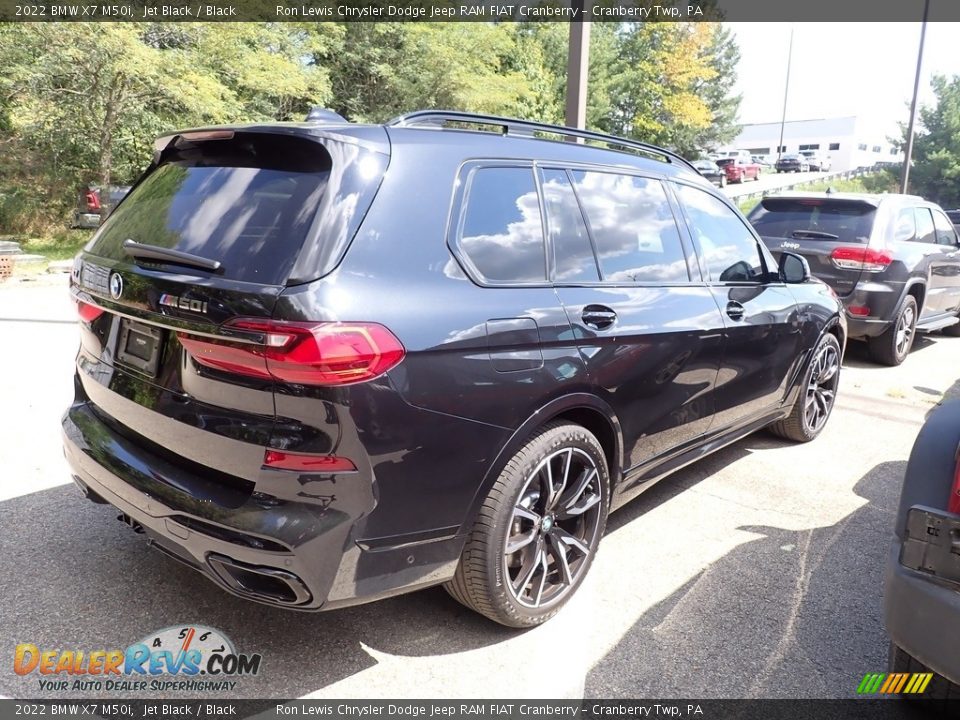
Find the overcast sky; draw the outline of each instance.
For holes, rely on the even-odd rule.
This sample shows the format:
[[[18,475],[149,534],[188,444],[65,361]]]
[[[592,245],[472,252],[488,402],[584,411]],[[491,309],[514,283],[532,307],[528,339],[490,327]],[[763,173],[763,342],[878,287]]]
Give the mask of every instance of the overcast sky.
[[[787,121],[857,115],[885,136],[896,134],[896,121],[908,121],[920,34],[920,23],[805,23],[727,23],[736,35],[742,58],[738,68],[738,90],[743,96],[740,113],[740,123],[779,122],[783,111],[783,100],[790,30],[794,29],[793,58],[787,107]],[[932,103],[933,95],[928,82],[932,74],[960,75],[960,23],[928,23],[920,88],[920,102]]]

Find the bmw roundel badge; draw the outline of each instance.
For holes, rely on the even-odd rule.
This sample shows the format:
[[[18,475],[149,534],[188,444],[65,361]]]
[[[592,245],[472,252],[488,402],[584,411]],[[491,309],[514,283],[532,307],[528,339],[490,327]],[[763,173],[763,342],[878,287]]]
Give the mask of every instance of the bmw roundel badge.
[[[112,298],[116,300],[121,297],[123,290],[123,278],[117,273],[112,273],[109,282],[109,289]]]

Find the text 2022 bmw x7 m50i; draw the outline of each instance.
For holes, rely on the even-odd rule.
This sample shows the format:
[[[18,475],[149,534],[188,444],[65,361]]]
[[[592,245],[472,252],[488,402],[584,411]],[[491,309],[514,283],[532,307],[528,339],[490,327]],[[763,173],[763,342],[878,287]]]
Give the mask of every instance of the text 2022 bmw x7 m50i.
[[[834,404],[846,331],[839,301],[798,256],[785,252],[777,264],[739,212],[683,159],[653,146],[580,130],[456,112],[421,111],[378,126],[325,121],[181,130],[159,138],[152,164],[77,258],[70,284],[82,326],[74,399],[63,419],[65,447],[75,480],[89,499],[110,504],[158,547],[237,596],[308,611],[333,608],[439,584],[466,605],[507,626],[532,626],[552,617],[579,586],[592,563],[609,512],[683,465],[767,425],[790,440],[809,441],[823,429]]]

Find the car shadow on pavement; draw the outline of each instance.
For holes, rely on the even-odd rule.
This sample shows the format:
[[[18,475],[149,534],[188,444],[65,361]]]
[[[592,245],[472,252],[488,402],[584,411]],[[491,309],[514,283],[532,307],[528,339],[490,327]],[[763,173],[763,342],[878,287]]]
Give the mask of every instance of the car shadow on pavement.
[[[884,368],[884,366],[873,360],[870,356],[866,342],[858,341],[849,341],[846,346],[843,363],[843,367],[870,368]],[[921,352],[945,340],[952,340],[952,338],[945,338],[941,335],[923,334],[918,333],[915,337],[911,350],[911,354]]]
[[[308,613],[277,609],[236,598],[216,588],[200,574],[148,548],[145,539],[116,520],[117,510],[85,501],[72,483],[0,502],[0,526],[5,548],[0,593],[6,599],[0,618],[0,647],[6,648],[8,664],[17,643],[32,643],[42,649],[85,650],[122,649],[155,631],[173,625],[199,624],[218,629],[231,639],[238,652],[263,654],[261,674],[241,679],[231,696],[254,698],[303,696],[377,664],[364,645],[402,656],[459,652],[497,643],[516,634],[462,608],[440,588],[328,613]],[[54,697],[50,692],[38,692],[38,673],[22,677],[8,671],[0,674],[0,697]],[[201,693],[177,692],[178,697],[210,697]],[[98,693],[55,693],[59,695],[93,697]],[[139,695],[104,693],[111,697]]]
[[[645,613],[589,672],[584,689],[588,697],[724,698],[749,697],[852,697],[865,672],[885,671],[887,644],[882,622],[882,589],[885,564],[890,546],[905,461],[878,464],[858,481],[853,491],[867,503],[832,526],[796,531],[773,527],[742,527],[738,529],[764,536],[737,547]],[[683,536],[695,543],[696,532],[691,527]]]
[[[762,450],[793,446],[795,443],[780,438],[764,430],[760,430],[665,477],[655,485],[611,515],[608,520],[606,532],[610,534],[653,509],[685,491],[756,450]]]

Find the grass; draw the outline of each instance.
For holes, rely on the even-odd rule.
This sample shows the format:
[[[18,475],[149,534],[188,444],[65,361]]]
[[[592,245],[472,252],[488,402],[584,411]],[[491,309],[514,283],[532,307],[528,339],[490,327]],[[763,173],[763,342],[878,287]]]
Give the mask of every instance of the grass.
[[[91,237],[92,231],[75,229],[54,230],[50,235],[40,237],[2,236],[0,239],[9,239],[19,242],[23,253],[41,255],[52,261],[72,259]]]

